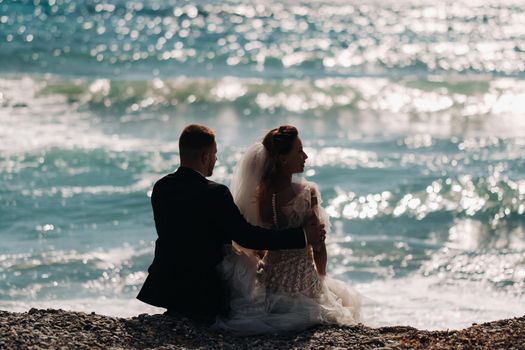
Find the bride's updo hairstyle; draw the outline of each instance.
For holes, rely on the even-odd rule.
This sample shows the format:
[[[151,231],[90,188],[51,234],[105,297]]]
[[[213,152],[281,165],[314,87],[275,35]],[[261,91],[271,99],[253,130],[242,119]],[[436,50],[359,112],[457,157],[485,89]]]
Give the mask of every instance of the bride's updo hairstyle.
[[[268,164],[263,174],[257,193],[258,197],[261,198],[264,194],[274,178],[282,172],[282,164],[279,158],[280,155],[285,155],[289,153],[293,147],[294,142],[298,136],[298,131],[294,126],[284,125],[269,131],[264,138],[262,142],[269,155],[268,160]]]

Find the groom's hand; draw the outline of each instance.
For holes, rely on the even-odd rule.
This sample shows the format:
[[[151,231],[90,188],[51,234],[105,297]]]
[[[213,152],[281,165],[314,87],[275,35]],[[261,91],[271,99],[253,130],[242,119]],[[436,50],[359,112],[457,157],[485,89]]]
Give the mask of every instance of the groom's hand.
[[[312,218],[304,227],[304,229],[307,241],[307,244],[314,245],[324,242],[326,234],[324,227],[324,225],[319,223],[319,222],[316,218]]]

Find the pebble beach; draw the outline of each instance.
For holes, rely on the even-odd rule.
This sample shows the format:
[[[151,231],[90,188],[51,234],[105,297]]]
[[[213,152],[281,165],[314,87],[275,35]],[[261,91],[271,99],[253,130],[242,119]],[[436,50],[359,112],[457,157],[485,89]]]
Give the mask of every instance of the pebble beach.
[[[206,327],[185,318],[176,318],[159,314],[155,315],[142,314],[131,318],[119,318],[100,315],[52,309],[34,309],[21,313],[0,311],[0,349],[42,349],[46,348],[61,349],[357,349],[525,349],[525,316],[479,324],[461,330],[429,331],[403,326],[372,328],[362,325],[350,327],[319,326],[297,333],[244,337],[236,337],[229,334],[212,332]]]

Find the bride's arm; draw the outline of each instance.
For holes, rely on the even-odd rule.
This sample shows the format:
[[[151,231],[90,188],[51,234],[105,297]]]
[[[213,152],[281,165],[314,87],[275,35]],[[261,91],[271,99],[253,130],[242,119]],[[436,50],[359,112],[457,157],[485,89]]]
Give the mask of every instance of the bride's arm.
[[[326,276],[327,255],[326,246],[324,241],[316,244],[312,246],[314,262],[316,267],[317,273],[322,276]],[[316,220],[320,221],[318,216],[319,208],[319,203],[316,191],[313,188],[311,191],[311,206],[313,214]]]
[[[312,247],[313,249],[313,255],[316,268],[317,272],[320,276],[325,276],[326,274],[327,256],[326,246],[324,242],[323,243],[316,244],[318,245]]]

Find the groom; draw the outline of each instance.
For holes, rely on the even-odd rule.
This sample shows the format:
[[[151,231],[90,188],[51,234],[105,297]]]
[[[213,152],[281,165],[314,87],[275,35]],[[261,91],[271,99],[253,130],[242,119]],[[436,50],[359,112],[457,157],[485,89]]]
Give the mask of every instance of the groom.
[[[180,166],[177,171],[158,180],[154,186],[151,198],[157,235],[154,260],[148,270],[149,274],[137,298],[146,303],[168,309],[167,313],[173,315],[183,315],[202,320],[213,321],[216,315],[226,313],[229,305],[229,294],[216,268],[223,259],[223,245],[233,241],[247,248],[262,250],[291,249],[304,248],[307,243],[314,244],[324,239],[325,232],[322,225],[311,223],[302,228],[297,228],[280,231],[269,230],[253,226],[246,222],[234,202],[231,194],[226,186],[206,179],[213,171],[216,160],[217,148],[213,131],[205,126],[199,125],[189,125],[183,131],[179,139]]]

